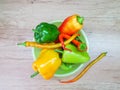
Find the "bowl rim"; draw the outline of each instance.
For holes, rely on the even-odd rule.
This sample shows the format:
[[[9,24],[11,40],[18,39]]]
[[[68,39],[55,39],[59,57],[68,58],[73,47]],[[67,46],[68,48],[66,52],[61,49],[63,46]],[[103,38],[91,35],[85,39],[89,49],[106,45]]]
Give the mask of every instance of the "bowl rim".
[[[78,68],[71,72],[64,74],[54,74],[54,77],[66,77],[70,76],[74,74],[82,68],[85,64],[80,64]],[[84,29],[81,29],[80,31],[82,34],[85,40],[87,47],[87,51],[89,54],[89,44],[87,36],[84,31]],[[33,60],[37,59],[36,58],[34,53],[34,49],[36,48],[32,48],[32,52]],[[57,20],[53,21],[49,22],[49,23],[62,22],[62,20]],[[33,40],[34,40],[34,39],[33,38]]]

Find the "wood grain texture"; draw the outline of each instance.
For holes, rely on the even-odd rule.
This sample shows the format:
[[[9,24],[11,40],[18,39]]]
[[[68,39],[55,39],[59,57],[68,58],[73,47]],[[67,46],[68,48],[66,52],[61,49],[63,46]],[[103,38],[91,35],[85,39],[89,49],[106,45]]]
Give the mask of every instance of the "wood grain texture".
[[[119,90],[120,88],[120,39],[120,1],[118,0],[0,0],[0,74],[0,90]],[[85,31],[89,41],[90,45],[90,51],[91,59],[94,59],[99,54],[104,51],[108,51],[108,55],[101,61],[91,68],[83,78],[82,78],[77,82],[70,84],[61,84],[57,81],[53,79],[54,80],[47,81],[43,80],[40,76],[38,76],[33,79],[29,77],[33,72],[31,65],[33,61],[32,52],[31,53],[31,48],[20,47],[16,46],[16,43],[25,41],[26,40],[32,40],[33,36],[32,28],[33,28],[39,23],[43,21],[51,21],[61,19],[61,20],[70,15],[75,14],[75,13],[79,14],[85,17],[84,30]]]

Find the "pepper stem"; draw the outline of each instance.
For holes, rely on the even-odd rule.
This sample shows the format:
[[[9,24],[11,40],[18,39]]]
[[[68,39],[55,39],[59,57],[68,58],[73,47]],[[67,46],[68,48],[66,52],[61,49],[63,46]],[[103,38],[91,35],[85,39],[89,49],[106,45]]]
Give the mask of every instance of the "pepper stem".
[[[39,33],[37,30],[33,29],[32,29],[33,32],[36,33],[34,32]]]
[[[26,42],[22,42],[24,43],[17,43],[18,46],[26,46]]]
[[[84,18],[84,17],[77,16],[77,21],[81,24],[83,24]]]
[[[39,74],[38,70],[37,72],[35,72],[29,77],[33,78],[37,75]]]

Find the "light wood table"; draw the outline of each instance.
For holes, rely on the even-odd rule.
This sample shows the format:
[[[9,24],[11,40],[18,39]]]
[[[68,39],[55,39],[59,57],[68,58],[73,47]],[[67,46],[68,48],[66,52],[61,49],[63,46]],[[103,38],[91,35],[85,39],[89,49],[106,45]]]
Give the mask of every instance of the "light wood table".
[[[120,90],[120,0],[0,0],[0,90]],[[84,27],[84,31],[85,31],[89,41],[90,47],[90,52],[91,60],[95,58],[102,52],[107,51],[108,53],[106,57],[95,65],[78,81],[74,83],[70,84],[60,84],[58,81],[54,80],[46,81],[41,78],[43,77],[37,76],[33,79],[29,77],[33,72],[31,65],[33,61],[32,52],[31,53],[31,48],[19,47],[15,43],[22,42],[28,40],[32,40],[33,38],[33,34],[32,29],[39,23],[44,21],[47,22],[55,20],[63,19],[68,16],[76,13],[81,15],[85,17]]]

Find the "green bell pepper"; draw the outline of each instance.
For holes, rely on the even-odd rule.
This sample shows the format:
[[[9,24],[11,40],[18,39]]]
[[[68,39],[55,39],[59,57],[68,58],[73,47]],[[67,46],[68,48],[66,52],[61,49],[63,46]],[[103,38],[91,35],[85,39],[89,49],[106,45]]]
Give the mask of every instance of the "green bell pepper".
[[[59,34],[59,30],[58,29],[56,25],[55,27],[55,25],[44,22],[43,22],[38,25],[36,27],[33,31],[34,31],[34,38],[37,43],[44,43],[55,42],[53,41],[57,40]]]
[[[71,49],[69,50],[73,50],[71,52],[67,50],[65,50],[63,51],[62,60],[64,63],[84,63],[90,60],[90,56],[89,56],[88,52],[84,51],[86,52],[81,52],[77,49],[78,48],[73,45],[73,44],[70,44],[66,45],[66,48]]]

